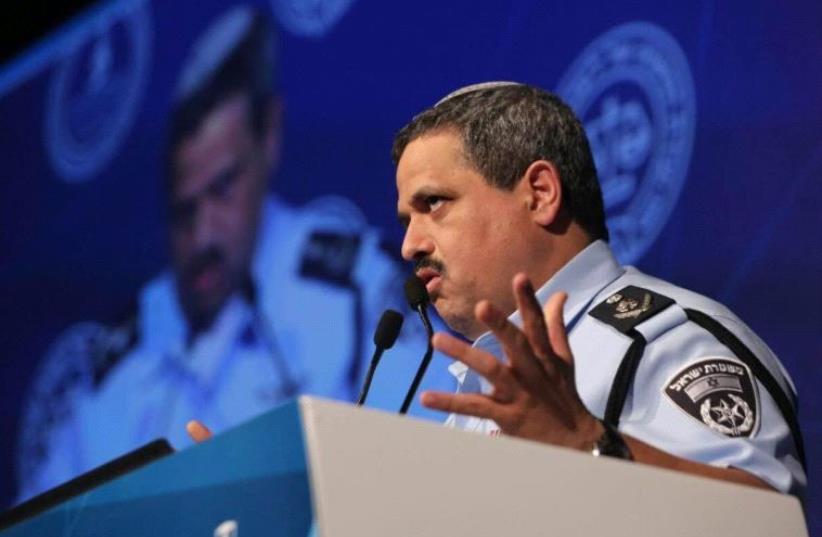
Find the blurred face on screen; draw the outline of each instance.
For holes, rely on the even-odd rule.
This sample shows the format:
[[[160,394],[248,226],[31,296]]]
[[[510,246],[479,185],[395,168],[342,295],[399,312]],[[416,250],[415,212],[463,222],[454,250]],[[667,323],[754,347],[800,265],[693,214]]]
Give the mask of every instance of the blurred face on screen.
[[[170,198],[172,254],[179,296],[185,313],[194,330],[207,328],[231,294],[240,289],[249,273],[261,208],[271,164],[271,152],[266,150],[267,144],[255,137],[249,122],[249,98],[240,92],[218,104],[208,113],[195,131],[174,149]]]

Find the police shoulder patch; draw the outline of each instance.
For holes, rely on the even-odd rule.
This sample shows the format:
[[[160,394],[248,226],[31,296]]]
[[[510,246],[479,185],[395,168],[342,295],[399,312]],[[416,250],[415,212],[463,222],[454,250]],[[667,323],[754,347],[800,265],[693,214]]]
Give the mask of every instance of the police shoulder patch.
[[[361,239],[359,235],[322,231],[315,231],[309,238],[303,250],[300,273],[304,278],[316,279],[344,287],[350,287],[353,283],[353,273],[359,251]]]
[[[615,328],[625,334],[638,325],[674,304],[674,300],[670,298],[650,290],[634,286],[628,286],[609,296],[609,297],[590,311],[589,315]]]
[[[758,393],[756,384],[749,368],[741,362],[721,357],[707,357],[678,371],[664,386],[663,392],[674,404],[693,418],[719,434],[732,438],[753,436],[758,430],[760,413]]]

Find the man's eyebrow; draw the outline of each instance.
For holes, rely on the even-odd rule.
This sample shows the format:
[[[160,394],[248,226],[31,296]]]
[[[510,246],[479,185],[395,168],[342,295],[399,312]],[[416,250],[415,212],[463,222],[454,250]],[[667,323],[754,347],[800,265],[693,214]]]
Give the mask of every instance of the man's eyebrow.
[[[423,185],[416,190],[410,197],[409,204],[414,207],[421,203],[425,202],[427,198],[434,196],[442,198],[456,198],[458,193],[451,188],[437,185]],[[397,217],[398,222],[406,229],[410,222],[410,216],[408,212],[404,211],[398,211]]]
[[[242,163],[235,161],[229,162],[208,180],[206,184],[201,186],[198,190],[185,196],[175,196],[174,202],[185,203],[195,203],[205,195],[209,195],[219,189],[222,184],[229,182],[236,177],[241,170]]]
[[[215,174],[204,188],[205,191],[211,193],[219,189],[227,183],[230,182],[236,178],[240,171],[241,163],[235,161],[222,169],[216,174]]]
[[[450,190],[442,187],[437,187],[429,185],[424,185],[417,190],[411,197],[412,202],[422,201],[431,196],[447,196],[451,194]]]

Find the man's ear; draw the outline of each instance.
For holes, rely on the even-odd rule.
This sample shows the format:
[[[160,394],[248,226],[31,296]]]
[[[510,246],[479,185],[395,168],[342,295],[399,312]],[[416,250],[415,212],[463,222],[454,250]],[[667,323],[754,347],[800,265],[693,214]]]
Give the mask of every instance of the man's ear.
[[[522,183],[527,190],[529,206],[533,220],[542,227],[548,227],[556,221],[559,213],[562,201],[562,187],[558,170],[552,162],[544,160],[537,160],[530,165],[524,175]]]

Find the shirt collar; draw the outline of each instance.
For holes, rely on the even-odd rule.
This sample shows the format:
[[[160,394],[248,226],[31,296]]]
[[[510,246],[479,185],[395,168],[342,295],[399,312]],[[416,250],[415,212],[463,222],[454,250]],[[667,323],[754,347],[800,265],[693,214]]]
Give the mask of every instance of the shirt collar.
[[[567,330],[573,328],[583,312],[600,291],[622,275],[626,271],[615,258],[608,244],[601,240],[597,240],[582,250],[537,290],[536,297],[543,306],[554,293],[562,291],[568,294],[563,313]],[[501,358],[501,351],[499,343],[493,334],[489,331],[478,337],[473,346],[490,352]],[[468,369],[462,362],[455,362],[449,366],[449,371],[462,382]],[[508,317],[512,323],[518,326],[522,325],[521,313],[516,311]]]
[[[253,320],[253,312],[244,300],[237,295],[233,295],[223,307],[209,329],[198,334],[186,345],[173,345],[161,352],[161,370],[167,368],[194,379],[204,388],[212,387],[221,381],[221,371],[235,356],[236,346],[243,332]]]

